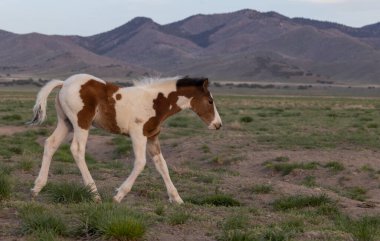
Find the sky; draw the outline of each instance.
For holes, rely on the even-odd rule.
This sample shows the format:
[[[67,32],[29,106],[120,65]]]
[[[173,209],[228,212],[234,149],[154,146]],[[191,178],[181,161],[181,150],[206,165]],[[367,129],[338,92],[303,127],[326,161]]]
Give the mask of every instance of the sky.
[[[289,17],[302,17],[339,23],[354,27],[359,27],[370,24],[380,22],[380,0],[66,0],[62,1],[52,0],[0,0],[0,29],[16,33],[25,33],[36,32],[46,34],[75,35],[88,36],[110,30],[123,24],[138,16],[148,17],[161,24],[165,24],[177,21],[198,13],[206,14],[231,12],[247,8],[256,10],[261,12],[274,11]]]

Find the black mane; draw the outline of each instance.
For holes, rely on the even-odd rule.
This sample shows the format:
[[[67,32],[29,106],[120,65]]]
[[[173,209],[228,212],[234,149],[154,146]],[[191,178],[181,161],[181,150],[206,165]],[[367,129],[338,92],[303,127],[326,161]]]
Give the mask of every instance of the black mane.
[[[186,76],[184,78],[178,79],[176,84],[177,88],[179,87],[183,87],[194,86],[201,87],[203,86],[205,81],[209,79],[208,78],[202,77],[193,78]]]

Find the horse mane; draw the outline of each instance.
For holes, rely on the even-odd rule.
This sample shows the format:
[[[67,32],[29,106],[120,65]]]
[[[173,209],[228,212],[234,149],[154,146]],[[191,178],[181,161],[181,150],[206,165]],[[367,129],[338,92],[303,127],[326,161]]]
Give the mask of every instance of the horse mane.
[[[147,87],[152,86],[165,84],[173,82],[175,82],[179,79],[183,77],[181,76],[174,76],[172,77],[167,77],[163,78],[159,77],[148,77],[138,80],[133,81],[134,86],[142,86]]]
[[[145,78],[140,80],[134,81],[134,86],[141,86],[148,87],[153,86],[162,85],[175,82],[177,87],[196,86],[198,87],[203,86],[205,80],[208,80],[208,78],[202,77],[193,78],[188,76],[176,76],[172,77],[160,78],[153,77]]]

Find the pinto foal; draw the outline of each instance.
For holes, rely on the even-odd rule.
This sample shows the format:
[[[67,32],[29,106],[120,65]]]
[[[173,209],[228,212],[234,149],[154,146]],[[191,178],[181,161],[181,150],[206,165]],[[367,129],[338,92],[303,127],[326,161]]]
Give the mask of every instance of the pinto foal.
[[[183,202],[170,178],[166,162],[161,153],[158,137],[162,122],[172,115],[184,109],[191,109],[207,124],[209,129],[218,129],[223,125],[208,87],[208,78],[181,78],[161,79],[154,82],[138,84],[132,87],[121,88],[117,86],[90,75],[84,74],[80,74],[69,77],[66,81],[53,80],[48,83],[39,91],[34,109],[34,116],[29,124],[41,124],[46,118],[46,109],[47,97],[56,86],[61,88],[55,100],[58,123],[53,133],[45,142],[41,168],[31,193],[35,197],[47,183],[48,173],[52,157],[61,143],[70,131],[73,131],[73,138],[70,149],[83,178],[85,185],[89,186],[94,193],[96,201],[101,201],[97,188],[85,162],[85,149],[90,127],[93,126],[104,129],[112,133],[129,135],[132,141],[135,158],[134,166],[130,175],[117,190],[117,194],[112,198],[116,202],[120,202],[131,189],[137,177],[143,169],[146,163],[146,150],[148,151],[165,183],[170,202],[183,203]]]

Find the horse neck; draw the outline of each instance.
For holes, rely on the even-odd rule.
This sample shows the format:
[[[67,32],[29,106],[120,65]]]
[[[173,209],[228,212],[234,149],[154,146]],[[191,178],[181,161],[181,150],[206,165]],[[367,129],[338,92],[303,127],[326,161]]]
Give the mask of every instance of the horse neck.
[[[155,110],[157,118],[162,122],[169,117],[185,109],[190,109],[190,102],[192,97],[192,92],[186,91],[182,89],[177,89],[175,86],[170,88],[165,87],[165,88],[160,87],[154,88],[154,94],[155,98],[153,100],[153,107]]]

